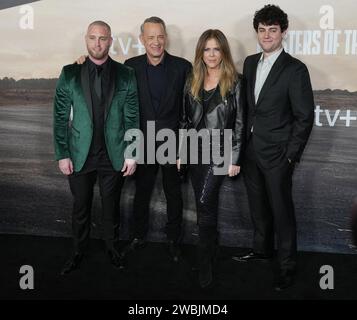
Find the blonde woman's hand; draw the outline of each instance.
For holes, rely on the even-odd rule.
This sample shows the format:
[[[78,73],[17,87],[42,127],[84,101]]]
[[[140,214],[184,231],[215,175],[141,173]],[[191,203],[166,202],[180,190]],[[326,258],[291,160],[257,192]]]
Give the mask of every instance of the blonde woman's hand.
[[[176,160],[177,170],[180,171],[180,169],[181,165],[179,164],[181,164],[180,159],[178,159]]]
[[[230,165],[228,169],[228,173],[229,177],[232,177],[238,175],[240,172],[240,166],[234,165]]]

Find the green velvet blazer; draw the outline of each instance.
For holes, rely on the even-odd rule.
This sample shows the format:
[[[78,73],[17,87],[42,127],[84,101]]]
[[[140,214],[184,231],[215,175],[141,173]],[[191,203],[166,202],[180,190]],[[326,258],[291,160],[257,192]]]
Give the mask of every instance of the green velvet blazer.
[[[89,73],[86,61],[83,65],[73,64],[63,67],[56,89],[54,101],[54,118],[53,129],[55,156],[56,160],[68,158],[72,160],[74,167],[74,171],[77,172],[81,170],[88,156],[93,134],[92,107],[89,79]],[[139,107],[137,91],[137,85],[134,70],[130,68],[112,60],[111,62],[109,95],[105,109],[105,118],[104,129],[105,141],[109,157],[113,166],[116,171],[121,171],[124,160],[124,152],[128,144],[124,139],[124,134],[128,129],[139,129]],[[71,108],[73,113],[70,120]]]

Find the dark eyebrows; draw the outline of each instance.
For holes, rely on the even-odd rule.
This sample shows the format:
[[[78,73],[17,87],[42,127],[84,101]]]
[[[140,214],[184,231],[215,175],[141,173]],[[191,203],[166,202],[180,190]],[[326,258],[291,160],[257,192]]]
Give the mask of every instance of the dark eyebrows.
[[[263,32],[261,31],[267,31],[265,30],[270,31],[275,31],[279,28],[277,27],[259,27],[258,30],[259,31]]]

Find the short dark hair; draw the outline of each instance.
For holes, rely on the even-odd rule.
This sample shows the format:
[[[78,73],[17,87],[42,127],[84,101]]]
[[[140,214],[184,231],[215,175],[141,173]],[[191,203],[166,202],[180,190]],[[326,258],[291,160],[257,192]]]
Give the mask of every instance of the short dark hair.
[[[253,25],[255,30],[258,31],[259,22],[260,23],[266,26],[275,25],[279,25],[281,29],[281,33],[288,29],[289,22],[288,19],[288,15],[282,10],[281,10],[279,6],[269,4],[267,5],[266,5],[261,9],[255,12],[255,13],[253,21]]]
[[[146,18],[143,23],[142,23],[140,27],[141,33],[145,32],[144,31],[144,24],[147,23],[157,23],[162,25],[165,32],[166,34],[166,27],[165,22],[160,18],[155,16],[151,16],[153,17]]]

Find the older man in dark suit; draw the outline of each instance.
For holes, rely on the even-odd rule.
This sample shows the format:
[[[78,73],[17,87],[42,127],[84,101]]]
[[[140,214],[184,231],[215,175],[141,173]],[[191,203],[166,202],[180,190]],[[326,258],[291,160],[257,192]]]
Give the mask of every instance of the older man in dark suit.
[[[166,26],[163,20],[157,17],[150,17],[145,20],[141,27],[140,39],[146,50],[146,54],[129,59],[124,63],[134,69],[138,80],[138,86],[140,113],[140,127],[146,139],[148,120],[154,123],[156,132],[162,129],[169,129],[178,134],[179,116],[183,99],[183,90],[186,78],[191,70],[191,64],[185,59],[171,55],[165,50],[167,42]],[[156,176],[160,167],[162,173],[163,187],[167,203],[167,214],[168,220],[166,226],[169,252],[175,262],[179,258],[179,249],[178,245],[181,234],[182,214],[183,205],[182,201],[180,179],[176,165],[171,163],[158,163],[157,159],[152,162],[148,161],[148,147],[146,143],[145,148],[145,163],[138,165],[136,175],[136,191],[134,201],[134,210],[132,224],[132,240],[127,249],[134,250],[144,245],[149,225],[149,204]],[[160,144],[153,141],[155,150]]]

